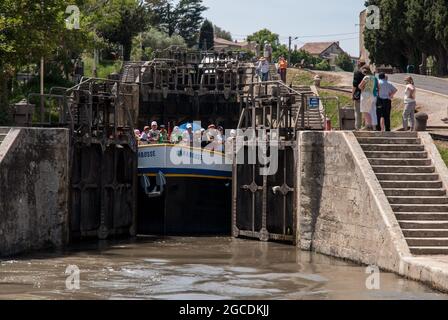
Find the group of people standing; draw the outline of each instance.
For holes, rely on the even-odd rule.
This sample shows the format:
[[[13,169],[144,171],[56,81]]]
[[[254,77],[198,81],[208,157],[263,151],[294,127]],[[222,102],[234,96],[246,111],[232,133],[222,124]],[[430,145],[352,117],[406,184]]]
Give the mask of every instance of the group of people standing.
[[[135,130],[135,136],[139,144],[139,145],[154,144],[177,144],[190,147],[197,146],[211,151],[224,152],[226,140],[224,128],[213,124],[209,125],[207,129],[201,128],[195,131],[192,124],[186,124],[183,129],[177,126],[169,133],[164,125],[159,126],[157,122],[153,121],[150,126],[146,126],[142,132],[139,130]],[[230,135],[227,139],[233,139],[236,135],[236,131],[231,129]]]
[[[256,70],[257,70],[257,73],[260,77],[263,82],[269,81],[269,76],[271,64],[270,63],[266,57],[261,57],[258,62]],[[285,83],[286,83],[287,73],[288,63],[284,56],[281,56],[278,61],[277,65],[276,66],[277,72],[279,73],[281,80]]]
[[[355,108],[356,130],[379,131],[391,131],[391,119],[392,101],[398,91],[397,88],[390,83],[385,73],[380,73],[378,78],[373,74],[369,66],[361,61],[358,65],[358,70],[354,73],[353,88],[353,97]],[[416,96],[416,88],[412,77],[408,76],[405,80],[406,85],[404,101],[403,123],[403,127],[406,132],[409,128],[408,124],[410,123],[410,130],[414,132],[415,124]],[[363,117],[365,126],[362,127]]]

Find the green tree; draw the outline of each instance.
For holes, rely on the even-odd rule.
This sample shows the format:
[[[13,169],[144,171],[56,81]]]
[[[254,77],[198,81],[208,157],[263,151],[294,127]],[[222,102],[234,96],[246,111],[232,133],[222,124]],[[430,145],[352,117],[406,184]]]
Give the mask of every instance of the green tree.
[[[63,65],[67,65],[76,41],[80,41],[79,45],[80,51],[87,42],[85,30],[67,30],[65,20],[66,16],[65,12],[67,5],[65,0],[45,0],[41,1],[29,0],[1,0],[0,6],[0,113],[4,115],[9,103],[10,83],[14,75],[22,66],[37,64],[41,58],[58,62],[63,61]],[[83,5],[84,1],[73,1],[79,6]]]
[[[113,43],[117,43],[123,45],[123,56],[124,60],[130,60],[133,37],[146,30],[150,22],[150,18],[147,6],[138,0],[110,0],[107,5],[102,7],[100,14],[100,19],[96,25],[96,29],[101,36]]]
[[[230,32],[226,31],[219,27],[215,25],[214,26],[214,33],[216,37],[230,41],[234,41],[233,40],[232,36]]]
[[[146,0],[149,9],[152,14],[151,19],[151,25],[156,26],[160,30],[165,33],[170,37],[174,35],[177,30],[178,24],[178,14],[176,5],[174,4],[172,0]]]
[[[322,60],[322,61],[316,64],[315,67],[316,70],[325,71],[330,71],[331,69],[330,63],[326,60]]]
[[[214,30],[213,25],[209,20],[205,20],[200,30],[199,38],[199,42],[198,44],[201,49],[209,50],[214,47]]]
[[[150,60],[156,50],[162,50],[174,45],[179,46],[186,46],[184,39],[178,35],[174,35],[170,37],[165,33],[153,27],[149,29],[149,30],[134,38],[133,44],[132,57],[133,60],[141,61]]]
[[[147,5],[152,14],[151,20],[153,25],[158,27],[162,31],[166,33],[171,37],[175,34],[178,34],[182,36],[190,47],[197,45],[199,30],[203,21],[202,14],[207,8],[202,5],[202,0],[180,0],[176,6],[172,0],[146,0]]]
[[[338,66],[345,71],[349,72],[353,72],[354,70],[354,65],[350,56],[346,53],[342,53],[336,58],[335,63]]]
[[[377,5],[381,11],[381,25],[380,30],[368,30],[364,31],[366,48],[370,51],[370,59],[377,64],[388,64],[399,67],[403,70],[410,64],[417,66],[422,63],[425,64],[429,57],[433,57],[436,62],[437,72],[441,75],[448,74],[448,13],[447,8],[448,2],[445,0],[409,0],[405,1],[391,0],[368,0],[365,5]]]
[[[180,1],[176,9],[176,12],[178,20],[177,31],[178,29],[178,34],[182,36],[185,40],[188,46],[191,47],[197,45],[198,39],[198,35],[201,25],[203,21],[202,14],[207,8],[202,5],[202,0],[180,0]]]
[[[280,44],[279,41],[279,35],[274,33],[267,29],[263,29],[259,31],[258,31],[251,35],[247,37],[247,41],[255,42],[261,46],[261,48],[263,47],[266,42],[270,44],[275,52],[276,48],[277,49]]]
[[[438,45],[436,50],[435,55],[437,59],[437,70],[438,74],[443,75],[448,74],[448,11],[447,9],[448,5],[448,1],[444,0],[431,0],[432,5],[430,11],[426,13],[426,19],[431,27],[434,31],[435,39]]]
[[[370,54],[371,61],[379,65],[383,64],[397,66],[404,69],[409,62],[408,51],[410,42],[406,30],[406,8],[405,1],[391,0],[370,0],[366,2],[366,6],[372,5],[376,5],[380,8],[381,18],[380,30],[374,30],[366,29],[364,34],[365,38],[365,45]]]

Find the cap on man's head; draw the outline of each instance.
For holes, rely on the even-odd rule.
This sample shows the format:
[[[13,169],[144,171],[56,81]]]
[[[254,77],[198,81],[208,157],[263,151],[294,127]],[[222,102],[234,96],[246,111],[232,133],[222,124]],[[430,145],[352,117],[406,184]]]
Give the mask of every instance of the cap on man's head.
[[[149,126],[145,126],[144,129],[144,131],[150,130],[150,127]]]
[[[162,129],[165,129],[165,125],[160,125],[161,130]]]
[[[157,122],[155,121],[153,121],[151,125],[152,126],[158,126]]]
[[[192,129],[194,127],[190,124],[187,124],[186,128],[188,129]]]
[[[217,127],[213,124],[212,124],[208,126],[208,129],[214,129]]]

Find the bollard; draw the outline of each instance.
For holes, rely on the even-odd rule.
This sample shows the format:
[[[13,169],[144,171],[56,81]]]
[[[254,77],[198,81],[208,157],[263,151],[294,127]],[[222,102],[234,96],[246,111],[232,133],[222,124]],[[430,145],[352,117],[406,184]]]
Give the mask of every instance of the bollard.
[[[317,74],[314,78],[314,85],[319,88],[321,85],[321,80],[322,80],[320,76],[318,75]]]
[[[427,130],[427,124],[429,117],[426,113],[419,113],[415,116],[416,122],[415,131],[419,132],[423,132]]]
[[[325,131],[332,131],[332,126],[331,119],[327,117],[326,116],[325,123]]]

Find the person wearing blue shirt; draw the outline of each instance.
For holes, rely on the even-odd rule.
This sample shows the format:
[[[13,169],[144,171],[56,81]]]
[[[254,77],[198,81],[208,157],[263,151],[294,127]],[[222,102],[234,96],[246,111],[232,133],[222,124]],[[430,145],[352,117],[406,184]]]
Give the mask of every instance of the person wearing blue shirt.
[[[377,103],[377,110],[378,124],[377,131],[384,131],[391,132],[391,117],[392,101],[394,96],[398,90],[389,82],[385,73],[379,73],[379,91]]]

